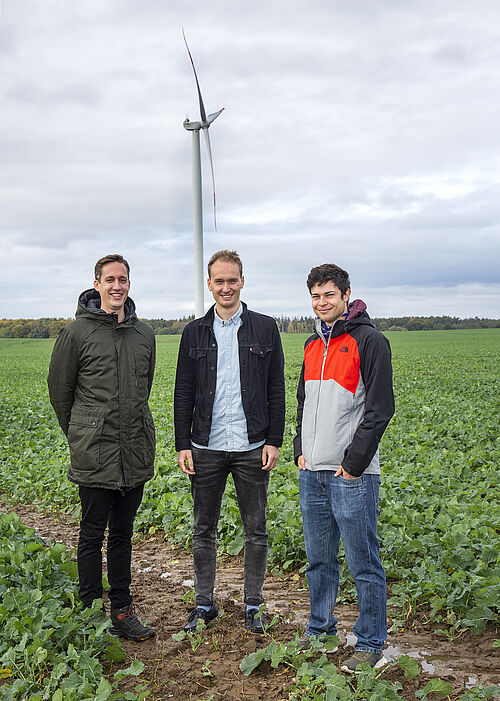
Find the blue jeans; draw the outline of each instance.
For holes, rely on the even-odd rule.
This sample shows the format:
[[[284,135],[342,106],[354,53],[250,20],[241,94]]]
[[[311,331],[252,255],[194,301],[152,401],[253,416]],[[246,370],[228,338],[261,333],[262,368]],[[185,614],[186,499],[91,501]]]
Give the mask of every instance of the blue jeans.
[[[216,572],[217,538],[217,528],[223,495],[228,475],[232,474],[244,530],[244,604],[259,606],[263,601],[262,593],[267,564],[268,536],[266,528],[266,513],[269,472],[262,470],[262,447],[242,452],[230,452],[192,447],[192,451],[195,473],[191,478],[191,488],[194,510],[194,523],[192,543],[194,567],[194,580],[197,606],[212,604]]]
[[[333,471],[327,470],[315,471],[301,470],[299,474],[299,493],[307,557],[309,562],[307,573],[311,611],[306,633],[313,635],[335,635],[338,620],[334,617],[334,608],[339,586],[339,567],[338,554],[340,539],[342,537],[347,563],[355,582],[358,597],[359,615],[352,632],[357,636],[356,650],[380,652],[387,636],[386,603],[386,583],[384,570],[379,555],[379,543],[377,537],[377,520],[379,512],[379,485],[380,479],[378,475],[364,475],[355,479],[335,477]]]

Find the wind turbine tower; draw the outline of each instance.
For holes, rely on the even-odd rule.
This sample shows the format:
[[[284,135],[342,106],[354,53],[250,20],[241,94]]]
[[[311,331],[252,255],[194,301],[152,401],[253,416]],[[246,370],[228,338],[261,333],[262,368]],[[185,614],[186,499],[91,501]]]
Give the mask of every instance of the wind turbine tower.
[[[217,118],[224,108],[207,116],[205,110],[195,66],[185,35],[183,30],[183,36],[193,70],[198,94],[201,121],[190,121],[187,116],[183,123],[184,128],[192,133],[192,173],[193,207],[194,253],[195,299],[195,319],[204,315],[204,291],[205,285],[203,263],[203,226],[201,158],[200,151],[200,128],[204,132],[211,170],[213,190],[214,224],[216,230],[216,208],[215,181],[210,139],[208,130],[211,123]]]

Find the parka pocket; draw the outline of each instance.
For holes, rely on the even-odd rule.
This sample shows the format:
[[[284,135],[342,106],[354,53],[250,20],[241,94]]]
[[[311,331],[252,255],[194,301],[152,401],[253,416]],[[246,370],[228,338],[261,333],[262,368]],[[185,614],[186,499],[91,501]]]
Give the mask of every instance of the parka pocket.
[[[153,417],[148,407],[143,410],[143,417],[145,440],[145,448],[144,457],[146,466],[150,466],[154,463],[155,455],[155,430]]]
[[[101,440],[104,421],[103,417],[97,416],[93,414],[77,411],[73,411],[70,420],[68,434],[68,441],[70,450],[72,466],[82,470],[94,470],[100,466],[100,458]]]
[[[137,397],[145,401],[148,396],[148,376],[151,353],[151,350],[145,346],[141,345],[137,347],[132,347],[129,351],[129,373],[131,392]]]

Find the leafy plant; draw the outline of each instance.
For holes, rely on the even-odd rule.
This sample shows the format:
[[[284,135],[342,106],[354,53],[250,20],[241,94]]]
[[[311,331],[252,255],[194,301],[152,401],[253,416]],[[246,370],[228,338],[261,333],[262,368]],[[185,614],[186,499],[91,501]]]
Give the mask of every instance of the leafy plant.
[[[143,669],[142,663],[137,662],[127,669],[116,672],[114,681],[109,681],[104,675],[100,657],[116,662],[124,661],[125,653],[118,639],[107,632],[109,622],[102,610],[102,601],[96,600],[91,608],[83,609],[75,594],[76,568],[62,543],[53,543],[48,546],[29,529],[24,526],[15,514],[0,514],[0,664],[3,679],[13,681],[1,687],[0,701],[27,697],[33,701],[50,698],[56,701],[75,701],[92,698],[103,700],[117,698],[119,680],[127,676],[140,674]],[[136,693],[129,692],[123,698],[138,700],[146,698],[148,691],[140,684]]]
[[[192,651],[195,652],[198,648],[204,641],[203,631],[207,628],[205,623],[200,617],[197,621],[195,630],[192,633],[191,631],[187,632],[183,630],[176,633],[171,636],[173,640],[177,642],[181,642],[184,640],[188,640],[190,644]]]

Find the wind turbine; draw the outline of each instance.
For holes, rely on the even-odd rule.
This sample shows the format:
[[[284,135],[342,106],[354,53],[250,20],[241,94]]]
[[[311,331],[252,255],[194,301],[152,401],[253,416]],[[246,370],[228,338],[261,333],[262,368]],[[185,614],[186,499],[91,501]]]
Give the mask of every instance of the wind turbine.
[[[195,319],[204,315],[204,289],[203,250],[203,225],[202,202],[202,189],[200,143],[199,133],[201,128],[204,132],[211,170],[213,190],[214,224],[216,230],[216,208],[215,181],[210,139],[208,130],[210,125],[220,114],[224,108],[207,116],[204,105],[193,59],[183,29],[182,31],[184,40],[192,66],[196,83],[199,102],[201,121],[190,121],[187,116],[183,123],[185,129],[192,132],[192,172],[193,206],[194,252],[195,294]]]

